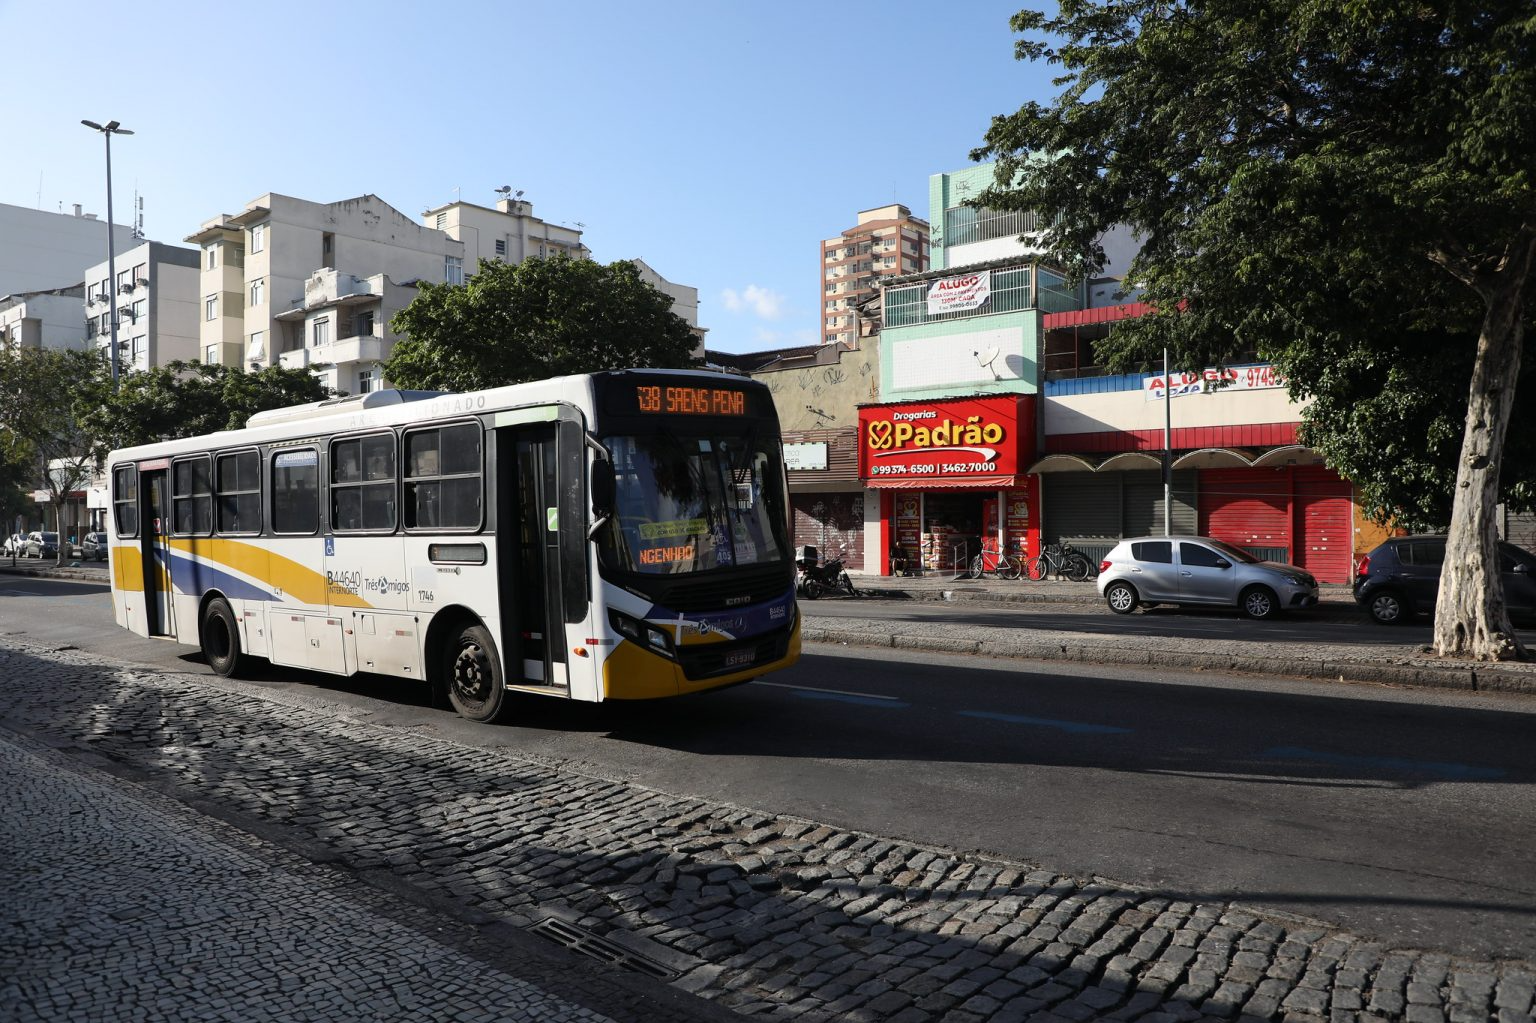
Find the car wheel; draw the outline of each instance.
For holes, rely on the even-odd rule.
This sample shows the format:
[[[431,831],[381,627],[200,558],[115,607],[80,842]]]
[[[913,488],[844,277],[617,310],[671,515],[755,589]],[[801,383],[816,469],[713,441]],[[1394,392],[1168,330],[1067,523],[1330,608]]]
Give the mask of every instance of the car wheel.
[[[202,651],[210,667],[216,674],[226,677],[237,677],[243,666],[243,662],[237,620],[232,609],[224,599],[216,598],[209,603],[204,612],[200,632],[200,643]]]
[[[1135,589],[1130,585],[1123,582],[1113,582],[1105,589],[1105,599],[1111,611],[1118,614],[1129,614],[1136,610],[1138,603],[1138,599]]]
[[[1406,622],[1411,616],[1411,610],[1404,599],[1395,590],[1385,589],[1373,594],[1367,606],[1371,617],[1380,624],[1400,624]]]
[[[1243,592],[1240,599],[1241,608],[1247,617],[1257,620],[1266,620],[1277,616],[1279,612],[1279,603],[1276,594],[1265,586],[1252,586]]]
[[[443,649],[441,669],[451,705],[460,716],[475,722],[494,722],[505,716],[510,700],[503,678],[498,654],[489,632],[481,624],[458,627]]]

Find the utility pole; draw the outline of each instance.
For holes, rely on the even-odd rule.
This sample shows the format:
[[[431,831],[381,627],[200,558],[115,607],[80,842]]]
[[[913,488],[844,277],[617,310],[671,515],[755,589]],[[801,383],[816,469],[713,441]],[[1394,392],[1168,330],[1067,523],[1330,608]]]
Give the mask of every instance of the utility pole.
[[[119,370],[117,286],[115,268],[115,229],[113,209],[111,167],[111,152],[110,141],[113,134],[132,135],[133,131],[121,127],[120,122],[113,120],[104,125],[82,119],[82,124],[104,135],[106,143],[107,222],[109,276],[108,280],[110,328],[110,359],[112,388],[115,394],[119,383]]]

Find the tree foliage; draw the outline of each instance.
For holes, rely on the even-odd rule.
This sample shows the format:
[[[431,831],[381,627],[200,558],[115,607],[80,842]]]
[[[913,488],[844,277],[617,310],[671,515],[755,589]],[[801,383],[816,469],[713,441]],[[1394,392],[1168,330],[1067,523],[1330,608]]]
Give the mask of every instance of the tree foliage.
[[[571,374],[632,367],[689,367],[697,364],[693,354],[697,342],[686,321],[671,311],[673,299],[642,279],[634,264],[624,260],[607,265],[559,256],[549,259],[529,259],[515,265],[486,260],[463,285],[423,284],[419,296],[392,320],[391,329],[403,336],[384,367],[385,376],[398,387],[465,391]]]
[[[35,460],[31,468],[31,480],[49,493],[55,528],[61,536],[58,557],[61,564],[69,547],[61,539],[70,533],[61,519],[65,495],[83,488],[98,472],[99,454],[83,422],[85,412],[97,404],[109,386],[109,370],[100,352],[0,347],[0,424],[10,436],[3,443],[10,457],[29,453]]]
[[[249,373],[223,366],[173,362],[164,366],[121,375],[119,391],[102,395],[100,403],[86,413],[85,420],[102,453],[112,449],[245,427],[248,418],[257,412],[323,400],[330,395],[319,379],[307,371],[273,366]]]
[[[997,159],[996,184],[977,200],[991,208],[1032,210],[1053,224],[1045,237],[1054,257],[1079,274],[1101,266],[1097,240],[1111,224],[1129,223],[1144,243],[1130,274],[1157,313],[1119,326],[1102,351],[1113,366],[1138,363],[1167,345],[1187,367],[1219,364],[1253,350],[1286,373],[1294,397],[1315,399],[1304,420],[1305,435],[1360,481],[1384,512],[1432,522],[1449,503],[1451,529],[1436,628],[1440,652],[1503,658],[1520,653],[1505,616],[1493,554],[1495,501],[1529,314],[1526,305],[1536,258],[1536,21],[1526,0],[1223,0],[1063,0],[1055,16],[1026,10],[1013,18],[1019,57],[1059,64],[1059,97],[995,119],[975,157]],[[1411,498],[1406,487],[1446,487],[1450,500]],[[1401,485],[1387,483],[1387,451],[1399,459]],[[1367,447],[1385,453],[1380,459],[1349,456]]]

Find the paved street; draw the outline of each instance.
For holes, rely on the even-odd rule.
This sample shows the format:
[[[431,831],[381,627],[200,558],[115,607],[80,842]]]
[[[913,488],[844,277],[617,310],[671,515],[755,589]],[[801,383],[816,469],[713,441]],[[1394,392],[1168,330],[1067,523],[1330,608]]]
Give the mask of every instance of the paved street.
[[[556,923],[568,941],[608,942],[640,969],[734,1012],[810,1020],[1198,1019],[1530,1019],[1536,972],[1529,963],[1391,947],[1324,924],[1231,902],[1183,899],[1102,878],[1069,876],[1038,865],[833,827],[807,819],[681,796],[487,746],[466,747],[432,733],[333,708],[323,713],[296,695],[190,674],[103,663],[102,656],[41,647],[11,635],[0,667],[12,694],[5,727],[42,738],[77,763],[102,765],[389,892],[404,892],[486,932],[499,923],[522,933]],[[8,918],[3,960],[37,998],[54,997],[52,956]],[[74,873],[96,918],[111,915],[121,891],[157,890],[155,881],[93,892],[94,856],[47,864]],[[45,784],[22,782],[20,790],[55,799]],[[525,988],[507,988],[506,999],[537,997]],[[399,1005],[431,994],[402,989]],[[7,889],[35,882],[8,874]]]

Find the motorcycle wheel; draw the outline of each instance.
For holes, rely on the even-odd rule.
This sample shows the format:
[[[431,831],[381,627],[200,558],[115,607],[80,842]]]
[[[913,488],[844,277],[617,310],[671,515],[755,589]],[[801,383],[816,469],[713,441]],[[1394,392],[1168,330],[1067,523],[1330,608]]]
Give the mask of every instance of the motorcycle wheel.
[[[807,578],[802,585],[801,592],[805,599],[812,600],[818,599],[822,591],[822,585],[814,579]]]
[[[840,573],[838,582],[840,587],[851,597],[856,595],[856,591],[850,577],[846,571]]]

